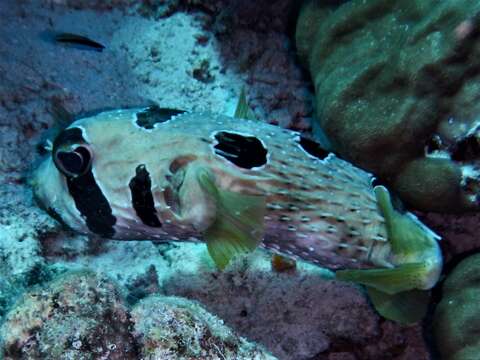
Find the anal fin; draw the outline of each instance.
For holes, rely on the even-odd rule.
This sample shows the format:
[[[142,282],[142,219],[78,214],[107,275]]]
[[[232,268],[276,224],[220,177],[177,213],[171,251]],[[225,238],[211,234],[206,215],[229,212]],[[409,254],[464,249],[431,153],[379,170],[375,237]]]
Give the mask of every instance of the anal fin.
[[[422,290],[413,290],[392,294],[388,294],[371,287],[366,287],[370,299],[377,312],[386,319],[392,320],[405,325],[414,323],[421,320],[426,315],[430,299],[430,292]]]

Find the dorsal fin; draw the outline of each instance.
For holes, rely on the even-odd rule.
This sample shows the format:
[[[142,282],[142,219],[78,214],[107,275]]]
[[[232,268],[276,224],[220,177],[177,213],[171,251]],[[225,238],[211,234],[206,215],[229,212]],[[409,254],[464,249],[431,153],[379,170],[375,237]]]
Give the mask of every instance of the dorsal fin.
[[[236,118],[241,118],[251,120],[256,120],[255,116],[252,110],[249,108],[247,100],[246,95],[245,87],[242,87],[241,91],[235,111],[234,116]]]

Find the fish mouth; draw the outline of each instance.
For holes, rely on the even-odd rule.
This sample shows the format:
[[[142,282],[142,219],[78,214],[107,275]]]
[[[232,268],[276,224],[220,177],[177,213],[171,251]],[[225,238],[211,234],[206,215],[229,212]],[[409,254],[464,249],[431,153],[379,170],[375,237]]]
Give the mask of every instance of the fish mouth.
[[[55,208],[54,204],[49,200],[49,196],[46,189],[52,189],[52,186],[55,186],[53,182],[45,183],[46,179],[51,179],[56,174],[49,174],[50,166],[52,166],[49,159],[45,159],[31,175],[28,181],[32,189],[32,197],[35,204],[42,210],[48,214],[65,228],[69,230],[73,228],[64,220],[60,214],[60,210]],[[55,187],[53,191],[57,190]]]

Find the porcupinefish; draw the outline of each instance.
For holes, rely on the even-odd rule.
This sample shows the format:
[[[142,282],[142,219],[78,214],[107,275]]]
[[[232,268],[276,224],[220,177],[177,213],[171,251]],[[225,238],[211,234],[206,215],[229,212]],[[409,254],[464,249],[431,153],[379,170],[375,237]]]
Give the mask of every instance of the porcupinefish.
[[[61,132],[53,141],[51,153],[36,170],[33,178],[34,194],[39,203],[59,220],[78,232],[116,239],[190,240],[205,239],[210,254],[219,267],[223,268],[236,253],[254,250],[259,245],[276,253],[311,262],[336,271],[336,277],[341,280],[357,282],[366,286],[375,305],[383,315],[401,321],[415,321],[415,302],[406,302],[406,298],[421,290],[428,290],[438,281],[442,266],[442,258],[437,241],[439,237],[424,225],[411,213],[399,211],[393,206],[389,192],[384,186],[372,184],[373,176],[332,154],[325,154],[316,143],[293,131],[256,121],[206,113],[194,113],[161,109],[156,106],[100,112],[95,115],[78,119]],[[405,310],[392,310],[389,305],[410,304]]]

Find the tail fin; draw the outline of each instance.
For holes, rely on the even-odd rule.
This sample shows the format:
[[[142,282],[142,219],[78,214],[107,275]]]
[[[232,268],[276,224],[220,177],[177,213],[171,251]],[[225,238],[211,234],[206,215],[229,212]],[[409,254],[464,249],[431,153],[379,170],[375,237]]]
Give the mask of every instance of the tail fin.
[[[407,255],[427,251],[429,248],[438,246],[436,242],[442,238],[435,233],[421,222],[412,214],[407,212],[401,213],[393,208],[391,198],[387,189],[383,186],[376,186],[374,190],[377,199],[377,203],[386,221],[386,225],[389,241],[395,254],[400,256],[404,254]]]
[[[374,188],[379,208],[385,219],[387,232],[393,255],[393,263],[397,265],[392,268],[387,268],[352,270],[341,270],[336,272],[336,277],[341,280],[357,282],[366,286],[372,302],[380,314],[387,318],[401,322],[409,323],[417,321],[425,314],[428,303],[428,292],[421,290],[427,290],[433,287],[439,279],[442,267],[442,256],[437,241],[441,238],[424,225],[411,213],[402,213],[394,209],[387,189],[381,185]]]
[[[416,218],[416,216],[408,212],[403,213],[399,212],[393,208],[389,192],[384,186],[376,186],[374,190],[379,208],[385,218],[388,240],[391,245],[393,253],[395,257],[394,262],[400,265],[404,265],[412,263],[422,263],[423,267],[418,274],[419,285],[414,288],[419,289],[429,289],[434,286],[439,279],[443,263],[441,251],[438,242],[442,238],[435,233]]]

